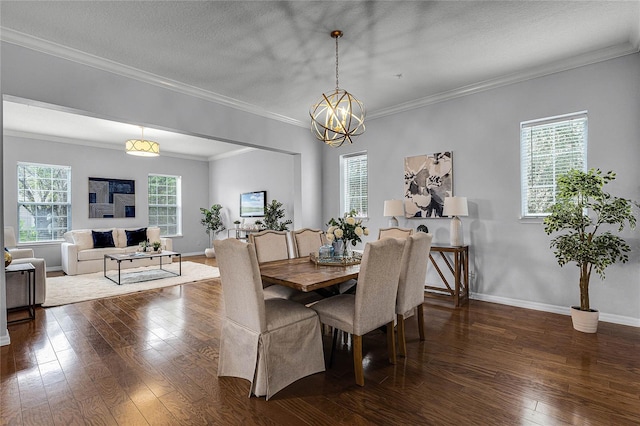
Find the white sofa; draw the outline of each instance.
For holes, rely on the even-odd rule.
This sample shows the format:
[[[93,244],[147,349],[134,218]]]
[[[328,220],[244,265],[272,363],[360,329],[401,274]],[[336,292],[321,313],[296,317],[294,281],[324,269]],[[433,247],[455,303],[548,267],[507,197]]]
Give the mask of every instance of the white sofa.
[[[104,254],[119,254],[132,253],[139,249],[139,243],[127,245],[127,230],[132,236],[132,231],[138,231],[142,228],[108,228],[92,230],[97,232],[112,232],[114,247],[95,248],[91,229],[84,229],[68,231],[64,235],[65,241],[61,246],[61,258],[63,271],[68,275],[76,275],[104,271]],[[145,229],[148,242],[160,241],[164,250],[172,251],[172,242],[171,238],[160,237],[160,227],[149,227]],[[127,268],[159,264],[159,258],[155,259],[140,259],[133,262],[121,262],[121,268]],[[117,269],[117,263],[113,261],[107,261],[107,269]]]
[[[34,257],[34,251],[30,248],[16,248],[16,239],[13,227],[4,226],[4,239],[5,245],[12,257],[12,264],[31,263],[36,269],[35,281],[36,289],[36,304],[40,304],[44,303],[46,295],[46,264],[44,259]],[[26,284],[27,276],[17,273],[11,273],[6,275],[6,305],[7,309],[26,306],[29,304],[28,297],[28,288]]]

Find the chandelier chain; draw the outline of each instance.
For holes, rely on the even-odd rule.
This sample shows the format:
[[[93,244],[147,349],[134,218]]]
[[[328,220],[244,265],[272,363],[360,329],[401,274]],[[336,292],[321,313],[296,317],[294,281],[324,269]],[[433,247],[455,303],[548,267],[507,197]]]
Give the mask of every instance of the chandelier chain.
[[[340,37],[335,37],[336,47],[336,91],[339,87],[339,81],[338,62],[338,38]]]

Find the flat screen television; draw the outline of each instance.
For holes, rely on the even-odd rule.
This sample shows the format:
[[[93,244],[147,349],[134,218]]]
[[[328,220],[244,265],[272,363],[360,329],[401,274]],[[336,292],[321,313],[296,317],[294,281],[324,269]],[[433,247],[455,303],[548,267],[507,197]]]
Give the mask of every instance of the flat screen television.
[[[242,193],[240,196],[240,217],[263,217],[264,215],[266,204],[266,191],[257,191],[253,192]]]

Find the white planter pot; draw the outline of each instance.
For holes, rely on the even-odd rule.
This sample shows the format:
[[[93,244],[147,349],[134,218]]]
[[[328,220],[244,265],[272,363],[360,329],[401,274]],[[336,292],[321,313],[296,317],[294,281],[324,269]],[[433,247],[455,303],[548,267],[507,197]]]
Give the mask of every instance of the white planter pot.
[[[571,307],[571,316],[574,329],[586,333],[595,333],[597,330],[599,318],[599,311],[595,310],[587,311],[582,311],[577,307]]]
[[[216,251],[212,248],[208,248],[206,249],[205,250],[205,256],[208,258],[214,258],[216,257],[215,252]]]

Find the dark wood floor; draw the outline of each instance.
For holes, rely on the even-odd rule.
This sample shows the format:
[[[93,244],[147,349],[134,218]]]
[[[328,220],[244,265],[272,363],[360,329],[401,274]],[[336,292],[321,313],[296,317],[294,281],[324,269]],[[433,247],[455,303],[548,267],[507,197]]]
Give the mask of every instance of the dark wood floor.
[[[267,402],[262,398],[248,398],[249,383],[241,379],[216,377],[220,328],[224,313],[218,279],[89,302],[37,310],[37,321],[10,325],[11,345],[1,347],[1,424],[47,425],[110,424],[134,425],[143,424],[322,425],[326,424],[543,425],[640,425],[640,329],[601,322],[598,334],[590,335],[572,331],[569,317],[476,301],[456,310],[447,303],[427,299],[425,311],[427,341],[419,342],[415,321],[408,322],[408,355],[393,366],[387,363],[384,333],[376,331],[364,338],[366,387],[355,386],[348,345],[341,346],[332,369],[295,382]],[[215,263],[202,257],[188,260]],[[325,337],[326,349],[331,341]]]

